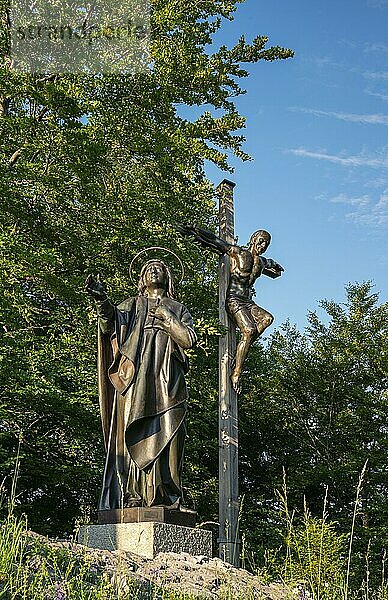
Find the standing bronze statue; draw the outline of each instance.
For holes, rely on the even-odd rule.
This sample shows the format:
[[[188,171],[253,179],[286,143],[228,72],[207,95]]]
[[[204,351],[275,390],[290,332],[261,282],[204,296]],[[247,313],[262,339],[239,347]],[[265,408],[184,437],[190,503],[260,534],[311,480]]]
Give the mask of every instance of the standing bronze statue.
[[[245,359],[252,344],[273,322],[273,316],[266,310],[255,304],[252,299],[254,292],[254,283],[259,276],[264,274],[274,278],[279,277],[284,270],[279,264],[272,259],[265,258],[262,254],[267,250],[271,240],[271,236],[267,231],[259,230],[252,234],[248,248],[228,243],[211,232],[190,224],[182,224],[178,229],[182,234],[193,237],[204,246],[209,248],[219,255],[228,255],[230,260],[230,276],[226,294],[226,309],[233,322],[241,329],[241,338],[237,348],[231,380],[236,394],[241,392],[240,379]]]
[[[187,392],[184,374],[188,371],[188,361],[184,351],[192,347],[196,340],[191,315],[185,307],[174,299],[173,279],[169,267],[161,260],[150,260],[142,267],[138,285],[139,295],[114,306],[108,298],[103,283],[90,274],[86,281],[86,291],[95,299],[99,324],[99,391],[102,422],[107,455],[99,507],[101,511],[122,508],[160,506],[179,508],[182,500],[181,474],[183,457]]]

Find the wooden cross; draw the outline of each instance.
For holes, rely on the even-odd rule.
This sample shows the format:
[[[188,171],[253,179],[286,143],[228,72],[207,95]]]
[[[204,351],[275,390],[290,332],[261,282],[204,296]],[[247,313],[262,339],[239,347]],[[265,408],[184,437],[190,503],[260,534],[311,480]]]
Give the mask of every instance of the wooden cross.
[[[229,257],[223,254],[220,258],[219,267],[219,317],[221,325],[225,328],[226,333],[220,337],[219,348],[219,540],[219,558],[238,567],[240,566],[239,511],[238,463],[238,413],[237,396],[231,384],[230,375],[232,368],[232,363],[236,350],[236,327],[227,314],[225,304],[226,292],[229,281]],[[219,199],[219,236],[230,244],[235,244],[234,233],[234,205],[233,190],[236,184],[225,179],[217,188]]]

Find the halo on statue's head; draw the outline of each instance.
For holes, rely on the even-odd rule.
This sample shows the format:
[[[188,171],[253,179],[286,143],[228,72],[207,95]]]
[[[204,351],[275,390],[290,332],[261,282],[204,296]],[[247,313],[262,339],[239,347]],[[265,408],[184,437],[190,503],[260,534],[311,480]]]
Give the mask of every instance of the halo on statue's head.
[[[180,267],[181,275],[178,283],[180,284],[183,280],[185,274],[184,267],[182,261],[178,255],[172,251],[168,249],[163,247],[154,246],[152,247],[146,248],[138,252],[131,261],[129,268],[129,273],[131,281],[137,287],[137,281],[135,281],[136,272],[134,272],[134,264],[137,259],[142,255],[148,252],[156,250],[166,252],[176,258]],[[153,260],[161,260],[163,263],[163,259],[159,256],[154,255],[153,257],[149,258],[147,262]],[[138,281],[141,269],[139,269],[139,273],[137,275],[137,279]]]

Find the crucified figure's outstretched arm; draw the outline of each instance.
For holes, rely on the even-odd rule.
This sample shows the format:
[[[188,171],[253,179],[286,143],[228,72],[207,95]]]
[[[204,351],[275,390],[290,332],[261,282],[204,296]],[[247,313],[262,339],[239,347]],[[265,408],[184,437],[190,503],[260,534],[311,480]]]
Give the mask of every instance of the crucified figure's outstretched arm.
[[[176,227],[180,233],[184,235],[193,237],[193,238],[204,246],[211,249],[215,252],[220,255],[227,254],[230,249],[232,245],[218,237],[213,233],[207,230],[205,230],[195,225],[185,223]]]

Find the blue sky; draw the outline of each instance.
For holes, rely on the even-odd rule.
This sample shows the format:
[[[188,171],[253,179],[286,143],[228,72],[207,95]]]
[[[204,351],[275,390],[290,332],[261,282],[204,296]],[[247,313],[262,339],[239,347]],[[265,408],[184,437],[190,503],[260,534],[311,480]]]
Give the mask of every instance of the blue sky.
[[[345,283],[372,279],[382,301],[387,300],[388,155],[388,0],[327,0],[323,2],[302,0],[269,2],[248,0],[238,8],[233,23],[225,22],[215,41],[231,46],[243,33],[248,41],[258,34],[268,35],[270,44],[294,48],[296,58],[276,63],[260,63],[249,67],[250,75],[244,83],[248,93],[237,101],[240,112],[247,117],[245,150],[255,159],[246,164],[234,159],[230,162],[236,167],[233,175],[225,174],[212,166],[207,167],[208,176],[216,183],[225,177],[235,181],[236,232],[241,243],[246,243],[254,229],[263,228],[271,232],[273,241],[266,255],[277,260],[286,268],[283,277],[275,281],[262,277],[257,284],[257,302],[275,314],[275,327],[287,319],[304,329],[308,310],[318,310],[318,301],[325,298],[343,301]]]

